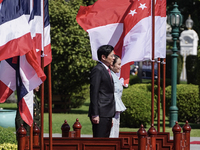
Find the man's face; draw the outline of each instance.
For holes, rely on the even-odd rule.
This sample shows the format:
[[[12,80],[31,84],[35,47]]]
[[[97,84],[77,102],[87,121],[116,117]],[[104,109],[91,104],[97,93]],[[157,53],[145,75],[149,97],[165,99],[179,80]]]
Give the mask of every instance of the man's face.
[[[107,57],[107,59],[103,54],[102,58],[102,62],[109,67],[111,65],[112,65],[115,58],[114,55],[114,51],[112,51]]]

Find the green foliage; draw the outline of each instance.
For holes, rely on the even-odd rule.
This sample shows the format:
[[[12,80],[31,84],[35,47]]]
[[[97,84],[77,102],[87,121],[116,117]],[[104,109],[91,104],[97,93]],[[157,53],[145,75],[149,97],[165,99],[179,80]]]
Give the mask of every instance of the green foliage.
[[[193,55],[190,55],[186,57],[186,69],[187,73],[186,71],[187,77],[187,83],[190,84],[190,83],[193,84],[198,84],[197,79],[197,65],[198,67],[197,60],[197,56]]]
[[[61,95],[65,95],[65,99],[62,101],[69,101],[77,98],[73,97],[77,93],[81,92],[83,85],[87,84],[88,82],[89,73],[91,69],[95,63],[92,58],[89,40],[87,32],[80,27],[76,21],[76,16],[79,9],[80,5],[83,5],[82,0],[72,0],[68,2],[64,0],[50,0],[49,7],[50,18],[51,32],[51,40],[53,60],[52,61],[52,88],[53,94]]]
[[[127,108],[122,114],[121,112],[121,127],[137,127],[139,128],[142,123],[145,126],[151,123],[151,84],[134,84],[136,85],[132,85],[125,89],[124,90],[122,95],[122,99],[124,103]],[[156,104],[156,100],[154,100],[154,112],[158,111],[157,110]]]
[[[179,110],[178,111],[178,120],[181,121],[185,122],[187,120],[192,123],[196,123],[199,121],[200,117],[200,101],[199,97],[198,86],[197,85],[187,84],[181,84],[177,85],[177,106]],[[169,109],[171,105],[171,86],[168,86],[166,89],[166,115],[170,116],[169,115]]]
[[[98,1],[96,0],[83,0],[87,5],[91,5],[95,3],[94,2]]]
[[[171,86],[171,79],[167,78],[165,78],[165,87],[169,86],[170,84]],[[163,87],[163,79],[161,77],[160,82],[160,87]],[[156,86],[158,84],[158,80],[156,80],[155,82]]]
[[[81,91],[77,93],[73,93],[70,100],[71,100],[71,107],[74,108],[78,108],[82,106],[85,102],[88,97],[89,97],[89,92],[90,94],[89,89],[89,85],[84,85],[86,86],[83,86]]]
[[[130,75],[129,85],[132,85],[137,83],[141,83],[141,79],[136,75]]]
[[[16,138],[16,136],[12,129],[8,128],[6,128],[0,127],[0,144],[7,143],[16,144],[17,143]]]
[[[0,150],[17,150],[18,149],[16,144],[4,143],[2,144],[0,144]]]

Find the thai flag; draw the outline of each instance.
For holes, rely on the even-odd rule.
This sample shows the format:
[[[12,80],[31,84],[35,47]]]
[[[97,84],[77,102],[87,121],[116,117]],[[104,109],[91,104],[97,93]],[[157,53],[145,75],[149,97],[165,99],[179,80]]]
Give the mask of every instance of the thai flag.
[[[33,122],[33,89],[34,89],[45,81],[46,77],[39,65],[36,59],[36,55],[35,50],[33,50],[22,56],[18,56],[1,61],[0,66],[0,103],[3,103],[17,88],[18,103],[20,114],[22,118],[27,124],[31,125]]]
[[[0,34],[1,38],[0,43],[0,61],[3,60],[16,56],[21,56],[25,54],[29,51],[33,49],[32,37],[31,36],[30,27],[23,12],[23,5],[22,0],[2,0],[0,4]]]
[[[50,28],[49,13],[49,5],[48,0],[44,0],[44,66],[46,66],[51,63],[52,59],[51,43],[50,36]]]
[[[81,6],[77,15],[76,19],[80,26],[89,34],[92,53],[92,58],[97,61],[97,51],[98,47],[105,44],[109,44],[113,46],[115,53],[121,57],[122,62],[122,66],[120,76],[124,81],[124,86],[128,86],[130,71],[130,65],[135,61],[152,60],[152,0],[132,0],[134,1],[126,0],[99,0],[92,5],[85,7]],[[155,50],[155,58],[165,58],[166,54],[166,47],[165,49],[166,37],[164,36],[166,33],[166,0],[156,0],[155,4],[157,19],[156,17]]]
[[[30,7],[30,1],[24,0],[17,0],[18,3],[16,3],[11,0],[3,0],[1,7],[1,11],[5,10],[1,13],[5,15],[1,19],[7,16],[14,16],[16,12],[12,13],[8,11],[12,8],[17,10],[22,7],[21,13],[24,19],[22,23],[20,20],[14,25],[19,27],[12,31],[3,34],[2,39],[3,40],[8,37],[8,34],[15,35],[15,32],[20,32],[23,25],[27,23],[29,27],[29,33],[34,38],[30,40],[32,47],[29,47],[28,53],[27,51],[23,56],[16,55],[14,58],[11,54],[9,58],[10,59],[2,60],[0,64],[0,103],[2,103],[17,89],[18,102],[20,114],[23,120],[30,126],[33,122],[33,90],[43,82],[45,81],[46,77],[43,71],[39,65],[37,61],[37,57],[35,48],[38,48],[36,43],[33,41],[37,41],[39,36],[38,31],[37,29],[34,29],[30,22],[32,17],[30,14],[28,18],[27,15],[33,12],[29,13],[32,7]],[[8,41],[5,51],[9,51],[10,46]],[[20,43],[19,48],[19,52],[21,49],[26,43]],[[38,14],[35,11],[34,14]],[[40,14],[44,14],[41,11]],[[33,31],[37,31],[38,32],[33,32]],[[38,0],[38,2],[42,2],[40,1]],[[17,44],[19,44],[19,40],[18,42]],[[1,24],[0,27],[1,29]]]
[[[31,30],[31,34],[33,38],[34,42],[34,45],[36,49],[38,61],[40,65],[41,63],[41,51],[43,51],[44,62],[44,66],[46,66],[51,63],[52,59],[51,47],[50,40],[50,26],[49,17],[48,0],[44,0],[44,5],[42,0],[30,0],[26,1],[27,8],[24,12],[29,22]]]

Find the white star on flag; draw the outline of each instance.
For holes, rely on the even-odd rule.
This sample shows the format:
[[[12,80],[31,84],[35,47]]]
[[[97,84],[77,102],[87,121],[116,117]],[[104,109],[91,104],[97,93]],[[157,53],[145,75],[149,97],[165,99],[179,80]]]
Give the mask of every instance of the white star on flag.
[[[136,14],[137,14],[136,9],[134,10],[130,10],[130,11],[129,15],[130,13],[133,17],[135,13]]]
[[[140,6],[137,8],[142,8],[143,11],[144,8],[148,8],[144,5],[146,5],[146,3],[142,4],[140,2]]]

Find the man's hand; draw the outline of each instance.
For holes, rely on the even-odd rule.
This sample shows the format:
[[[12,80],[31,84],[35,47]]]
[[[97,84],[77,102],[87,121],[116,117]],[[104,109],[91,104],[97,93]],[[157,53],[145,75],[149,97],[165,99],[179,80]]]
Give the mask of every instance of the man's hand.
[[[99,124],[99,116],[92,116],[92,122],[95,124]]]

